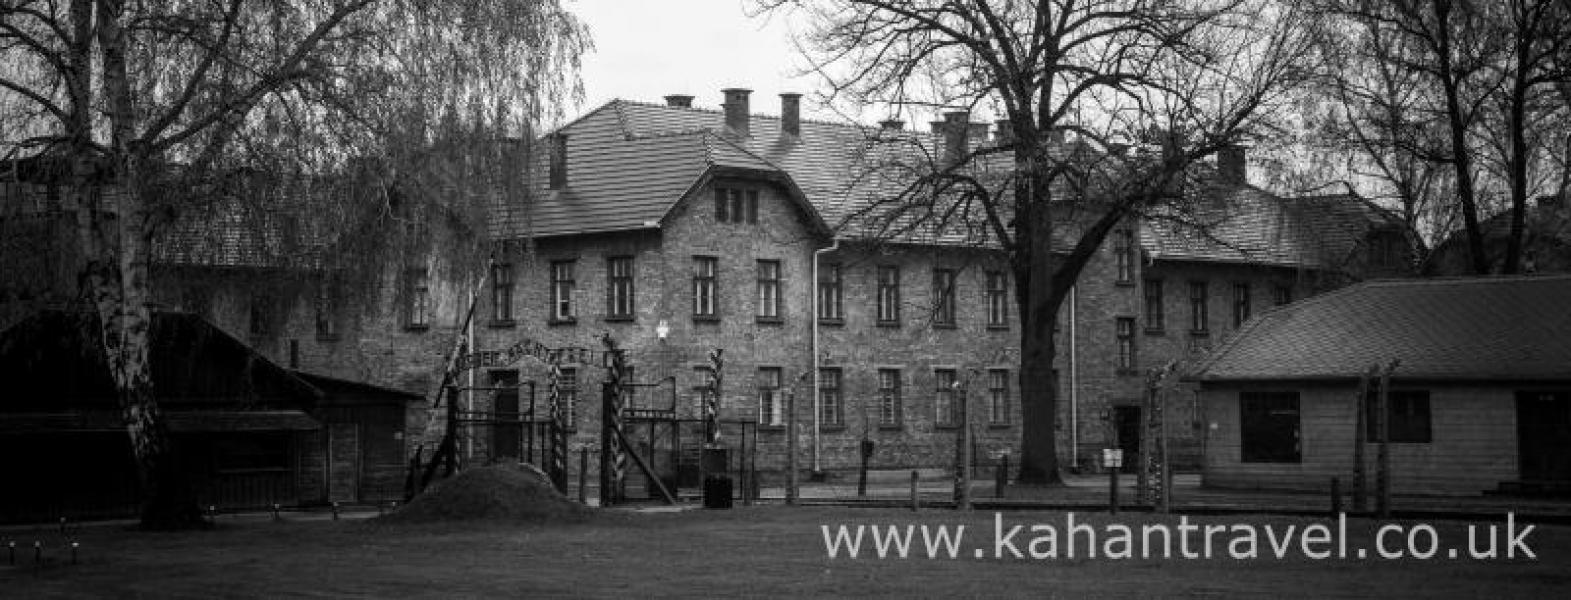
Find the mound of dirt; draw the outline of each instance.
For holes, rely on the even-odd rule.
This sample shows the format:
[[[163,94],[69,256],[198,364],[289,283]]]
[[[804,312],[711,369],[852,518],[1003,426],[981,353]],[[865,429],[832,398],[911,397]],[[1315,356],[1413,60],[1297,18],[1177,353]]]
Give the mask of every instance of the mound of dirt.
[[[452,479],[441,482],[398,510],[378,518],[379,523],[429,523],[484,520],[538,522],[581,521],[591,513],[588,509],[566,498],[555,490],[537,470],[528,470],[515,466],[490,466],[466,470]]]

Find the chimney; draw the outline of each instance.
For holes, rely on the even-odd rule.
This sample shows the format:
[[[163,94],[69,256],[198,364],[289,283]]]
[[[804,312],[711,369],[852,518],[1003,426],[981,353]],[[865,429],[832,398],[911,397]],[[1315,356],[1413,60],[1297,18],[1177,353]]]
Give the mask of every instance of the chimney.
[[[1217,152],[1217,177],[1220,182],[1234,184],[1247,184],[1247,169],[1246,150],[1243,146],[1235,145],[1228,145]]]
[[[549,180],[548,185],[549,189],[561,189],[567,187],[567,142],[568,138],[567,134],[559,132],[548,136],[549,172]]]
[[[1004,146],[1012,144],[1014,141],[1013,126],[1011,121],[1007,119],[1000,119],[995,121],[995,127],[994,140],[997,145]]]
[[[968,152],[969,113],[964,111],[951,111],[943,114],[945,120],[934,125],[942,130],[944,143],[942,159],[942,165],[946,167],[956,164]]]
[[[665,95],[664,98],[668,107],[691,108],[694,97],[690,95],[679,94]]]
[[[781,127],[783,136],[799,137],[801,132],[800,119],[800,100],[802,95],[798,93],[781,93]]]
[[[889,131],[896,131],[903,130],[905,124],[904,121],[897,119],[887,119],[879,122],[881,129]]]
[[[723,104],[726,130],[730,133],[740,137],[750,137],[750,119],[749,96],[752,90],[737,88],[728,88],[722,90],[725,100]]]

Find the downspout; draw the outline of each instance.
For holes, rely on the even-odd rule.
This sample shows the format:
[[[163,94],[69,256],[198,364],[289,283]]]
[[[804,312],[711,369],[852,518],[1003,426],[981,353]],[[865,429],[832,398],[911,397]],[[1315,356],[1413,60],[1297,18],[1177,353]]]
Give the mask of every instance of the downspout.
[[[840,241],[833,237],[830,247],[817,249],[813,252],[812,271],[812,283],[809,287],[812,295],[811,336],[810,351],[812,356],[813,392],[813,403],[811,454],[811,468],[815,476],[822,472],[820,457],[821,382],[819,375],[820,364],[818,315],[820,310],[818,290],[819,274],[819,260],[822,254],[838,250]]]
[[[466,375],[467,383],[465,409],[472,418],[474,409],[475,377],[475,369],[469,369]],[[465,428],[465,451],[467,462],[473,462],[473,421],[466,419]],[[475,352],[474,322],[471,318],[464,333],[466,337],[467,352],[471,353]]]
[[[1071,468],[1078,468],[1079,423],[1078,416],[1078,386],[1077,317],[1077,286],[1071,286],[1069,302],[1069,352],[1068,361],[1070,381],[1069,392],[1071,419]]]

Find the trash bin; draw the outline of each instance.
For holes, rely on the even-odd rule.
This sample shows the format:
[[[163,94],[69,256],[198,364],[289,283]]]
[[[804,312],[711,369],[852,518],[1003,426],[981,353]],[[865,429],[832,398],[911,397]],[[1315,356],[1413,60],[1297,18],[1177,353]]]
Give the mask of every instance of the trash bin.
[[[705,478],[703,485],[704,507],[708,509],[730,509],[733,505],[733,481],[731,477],[724,475],[713,475]]]

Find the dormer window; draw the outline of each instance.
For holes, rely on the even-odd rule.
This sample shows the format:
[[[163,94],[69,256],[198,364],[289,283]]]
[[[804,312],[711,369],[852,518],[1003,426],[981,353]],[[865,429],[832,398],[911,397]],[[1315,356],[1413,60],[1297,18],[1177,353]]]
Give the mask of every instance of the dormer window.
[[[754,189],[730,188],[716,187],[715,192],[715,218],[718,223],[743,223],[756,224],[758,216],[758,191]]]

